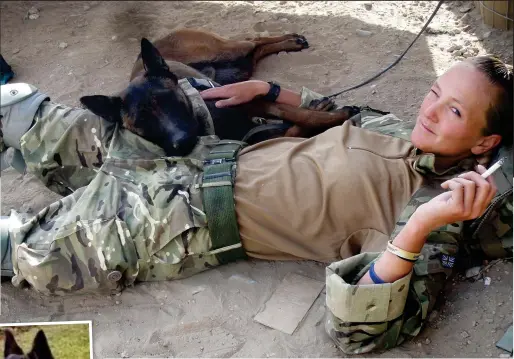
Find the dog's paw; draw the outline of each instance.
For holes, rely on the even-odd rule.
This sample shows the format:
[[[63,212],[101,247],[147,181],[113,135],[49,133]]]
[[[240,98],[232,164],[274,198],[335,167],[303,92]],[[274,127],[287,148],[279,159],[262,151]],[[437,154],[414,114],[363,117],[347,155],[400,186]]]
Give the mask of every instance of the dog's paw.
[[[322,97],[324,98],[316,99],[312,100],[309,104],[308,109],[318,111],[328,111],[332,110],[335,106],[335,101],[327,97]]]
[[[294,37],[297,44],[302,46],[303,49],[305,49],[309,48],[309,44],[306,38],[302,35],[297,34],[293,34]]]

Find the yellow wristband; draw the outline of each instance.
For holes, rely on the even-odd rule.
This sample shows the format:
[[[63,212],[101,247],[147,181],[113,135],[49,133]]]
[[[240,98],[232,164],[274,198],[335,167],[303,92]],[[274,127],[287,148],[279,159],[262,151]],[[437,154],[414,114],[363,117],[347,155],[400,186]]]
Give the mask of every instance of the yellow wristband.
[[[414,253],[406,251],[396,246],[392,243],[392,240],[388,240],[387,250],[398,257],[410,262],[414,262],[420,257],[421,253]]]

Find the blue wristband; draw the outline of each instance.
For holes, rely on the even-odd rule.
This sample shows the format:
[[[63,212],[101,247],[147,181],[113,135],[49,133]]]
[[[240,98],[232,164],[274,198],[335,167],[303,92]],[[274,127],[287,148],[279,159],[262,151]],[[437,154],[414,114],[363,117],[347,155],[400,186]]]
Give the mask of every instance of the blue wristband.
[[[383,284],[385,283],[375,272],[374,268],[375,262],[373,262],[370,266],[369,271],[369,275],[374,284]]]

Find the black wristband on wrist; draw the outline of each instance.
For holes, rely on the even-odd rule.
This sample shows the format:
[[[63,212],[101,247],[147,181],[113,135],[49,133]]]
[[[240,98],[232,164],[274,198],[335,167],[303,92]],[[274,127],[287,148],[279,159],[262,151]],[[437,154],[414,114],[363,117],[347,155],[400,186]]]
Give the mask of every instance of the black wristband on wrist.
[[[263,99],[270,102],[275,102],[279,95],[281,89],[279,85],[273,82],[267,82],[270,84],[270,88],[268,92],[264,97],[263,95]]]

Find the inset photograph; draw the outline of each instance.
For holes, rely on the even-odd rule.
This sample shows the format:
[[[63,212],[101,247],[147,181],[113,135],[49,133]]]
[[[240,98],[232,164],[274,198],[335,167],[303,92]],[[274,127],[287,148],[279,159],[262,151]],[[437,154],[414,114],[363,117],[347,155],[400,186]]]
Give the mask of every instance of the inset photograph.
[[[92,359],[92,328],[91,321],[72,321],[68,322],[25,323],[10,323],[0,324],[0,338],[2,338],[4,350],[4,359],[10,359],[22,358],[57,359],[71,358],[78,359]]]

